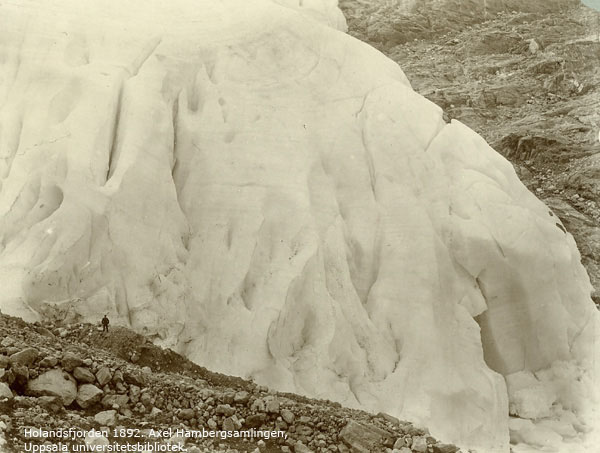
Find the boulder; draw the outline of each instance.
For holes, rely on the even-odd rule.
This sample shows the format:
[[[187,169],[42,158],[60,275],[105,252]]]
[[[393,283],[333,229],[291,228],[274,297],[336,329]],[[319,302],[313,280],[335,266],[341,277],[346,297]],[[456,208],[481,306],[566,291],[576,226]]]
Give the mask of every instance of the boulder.
[[[61,361],[62,368],[66,371],[71,372],[77,367],[81,366],[83,364],[83,360],[74,354],[75,353],[68,352],[64,354],[64,355]]]
[[[247,417],[246,417],[244,425],[249,428],[257,428],[261,426],[266,420],[266,415],[264,414],[254,414]]]
[[[428,449],[428,446],[425,438],[420,436],[418,437],[414,437],[412,442],[411,449],[413,452],[420,453],[426,453]]]
[[[123,372],[120,370],[118,369],[113,373],[112,378],[112,382],[115,384],[123,383],[124,379]]]
[[[297,441],[294,445],[294,452],[297,453],[314,453],[313,450],[312,450],[301,442],[302,441]]]
[[[234,431],[235,427],[231,417],[228,417],[224,419],[222,425],[222,430],[225,431]]]
[[[104,448],[110,444],[109,440],[99,431],[91,430],[84,439],[85,444],[90,451],[104,451]]]
[[[265,409],[267,413],[278,414],[280,410],[280,405],[279,400],[275,397],[268,397],[264,399],[266,404]]]
[[[55,338],[55,335],[48,329],[44,327],[40,326],[36,326],[35,329],[36,332],[43,336],[50,338]]]
[[[437,444],[433,445],[433,453],[455,453],[459,451],[459,449],[457,446],[448,444]]]
[[[9,357],[8,357],[5,355],[0,355],[0,369],[4,369],[8,367],[9,361]]]
[[[238,418],[234,415],[233,416],[225,418],[222,425],[222,429],[225,431],[230,431],[239,430],[242,426]]]
[[[127,384],[134,385],[141,387],[145,386],[145,378],[143,374],[129,370],[124,370],[123,375],[124,380]]]
[[[167,445],[173,446],[172,447],[172,451],[185,451],[186,449],[184,448],[186,443],[187,439],[186,437],[180,434],[176,434],[167,439],[166,441]]]
[[[296,426],[296,433],[300,436],[309,437],[313,434],[313,430],[310,426],[303,424],[299,424],[301,425]]]
[[[239,404],[245,404],[249,401],[250,395],[247,391],[239,391],[235,393],[234,398],[234,403]]]
[[[108,410],[97,413],[94,417],[94,420],[102,426],[114,426],[116,423],[116,410]]]
[[[15,376],[13,372],[13,370],[0,370],[0,382],[6,382],[9,386],[12,385],[15,380]]]
[[[6,383],[0,382],[0,399],[7,398],[11,399],[14,397],[10,388]]]
[[[235,413],[235,409],[233,408],[228,404],[221,404],[223,405],[218,405],[215,410],[217,415],[231,416]]]
[[[232,404],[234,403],[235,393],[235,392],[230,391],[226,391],[226,392],[222,394],[220,400],[221,398],[222,403],[231,405]]]
[[[286,423],[291,424],[294,422],[295,416],[293,412],[287,409],[282,409],[280,413],[281,416]]]
[[[257,398],[251,403],[251,407],[250,408],[252,412],[264,412],[265,410],[265,403],[263,399],[261,398]]]
[[[146,408],[151,407],[153,403],[151,394],[148,392],[142,392],[140,396],[140,401]]]
[[[275,430],[278,431],[287,431],[288,427],[288,424],[280,417],[278,417],[275,422]]]
[[[130,400],[133,404],[137,404],[140,398],[141,388],[136,385],[131,385],[129,389],[129,394]]]
[[[381,418],[386,421],[395,426],[400,426],[400,420],[397,418],[388,414],[383,412],[378,412],[377,417]]]
[[[44,357],[39,363],[39,366],[43,368],[51,368],[57,365],[59,360],[55,357],[51,356],[46,356],[48,357]]]
[[[61,398],[63,405],[68,406],[74,401],[77,395],[77,384],[73,377],[59,369],[53,369],[42,374],[36,378],[28,382],[26,392],[26,394],[33,396],[56,396]]]
[[[37,358],[39,354],[36,348],[27,348],[10,356],[9,361],[12,365],[17,364],[22,365],[28,367],[32,365]]]
[[[73,371],[73,375],[76,380],[81,383],[86,383],[90,384],[95,382],[96,379],[94,375],[91,371],[86,368],[82,367],[76,367]]]
[[[11,370],[14,376],[14,381],[12,385],[13,387],[24,388],[29,380],[29,369],[24,365],[17,363],[13,363],[11,366]]]
[[[186,409],[181,409],[177,415],[179,419],[184,420],[189,420],[193,418],[195,414],[193,409],[188,408]]]
[[[115,407],[119,408],[126,407],[129,401],[128,395],[110,394],[112,395],[107,395],[103,397],[101,401],[101,405],[106,408],[111,408],[111,409]]]
[[[103,393],[101,389],[92,384],[84,384],[79,387],[76,398],[76,401],[81,408],[85,409],[97,403],[102,399]]]
[[[389,432],[371,425],[367,425],[351,420],[350,420],[340,433],[340,439],[348,445],[354,453],[367,453],[382,449],[382,445],[391,441],[392,436]]]
[[[112,377],[112,374],[109,368],[104,366],[99,369],[96,373],[96,379],[99,385],[102,387],[111,381]]]
[[[401,449],[406,447],[407,445],[407,444],[404,439],[405,438],[399,437],[395,442],[393,445],[393,449],[401,450]],[[410,439],[408,442],[410,443]]]

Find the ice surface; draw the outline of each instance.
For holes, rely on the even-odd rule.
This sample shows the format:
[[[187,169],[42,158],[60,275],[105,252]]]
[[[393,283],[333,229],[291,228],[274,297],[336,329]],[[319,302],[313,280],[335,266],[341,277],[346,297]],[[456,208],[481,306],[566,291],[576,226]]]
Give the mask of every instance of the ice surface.
[[[0,5],[0,271],[3,284],[0,300],[2,311],[33,319],[49,305],[70,306],[94,322],[107,312],[112,321],[145,331],[210,369],[249,377],[278,389],[333,399],[349,405],[386,412],[426,425],[435,436],[484,451],[508,452],[509,408],[525,421],[511,421],[513,441],[539,445],[540,435],[570,440],[588,430],[582,421],[593,402],[591,365],[599,318],[590,297],[591,286],[572,237],[559,227],[560,221],[520,183],[510,164],[460,122],[445,123],[440,109],[414,92],[398,66],[373,49],[335,29],[344,27],[331,2],[212,0],[141,1],[5,0]]]

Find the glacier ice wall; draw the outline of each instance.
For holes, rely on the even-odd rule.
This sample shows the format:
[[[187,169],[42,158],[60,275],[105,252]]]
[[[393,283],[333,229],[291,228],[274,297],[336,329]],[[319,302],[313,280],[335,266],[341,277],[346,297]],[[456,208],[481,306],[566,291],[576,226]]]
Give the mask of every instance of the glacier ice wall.
[[[504,376],[541,373],[562,362],[583,368],[590,358],[598,318],[590,298],[591,287],[572,237],[564,232],[559,220],[520,183],[510,164],[460,122],[445,123],[440,109],[414,92],[399,67],[372,48],[335,30],[331,2],[311,2],[313,12],[289,7],[292,2],[252,0],[142,1],[6,0],[0,4],[0,270],[3,284],[0,301],[2,311],[35,320],[48,305],[71,306],[92,321],[107,312],[112,319],[153,335],[210,369],[250,377],[276,388],[336,400],[349,405],[395,414],[427,425],[439,438],[490,451],[508,451],[508,405],[525,417],[521,385],[508,395]],[[581,407],[562,405],[576,415]],[[547,399],[560,404],[557,391]]]

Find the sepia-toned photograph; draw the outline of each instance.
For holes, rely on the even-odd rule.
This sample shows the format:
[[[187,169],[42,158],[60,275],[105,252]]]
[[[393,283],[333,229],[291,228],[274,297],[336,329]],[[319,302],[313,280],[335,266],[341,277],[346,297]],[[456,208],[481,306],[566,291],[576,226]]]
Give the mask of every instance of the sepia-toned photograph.
[[[600,0],[0,0],[0,453],[90,452],[287,453],[600,453]]]

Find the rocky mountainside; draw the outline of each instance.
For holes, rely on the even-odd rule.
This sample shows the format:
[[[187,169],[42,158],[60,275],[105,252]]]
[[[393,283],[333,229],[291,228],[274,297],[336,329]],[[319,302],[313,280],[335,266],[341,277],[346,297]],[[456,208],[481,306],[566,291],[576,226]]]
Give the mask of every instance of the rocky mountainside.
[[[339,4],[347,19],[350,33],[366,41],[384,46],[388,48],[417,39],[434,39],[447,32],[462,30],[467,26],[484,22],[489,20],[499,13],[511,12],[536,13],[561,12],[575,5],[579,4],[579,0],[488,0],[484,1],[476,0],[340,0]]]
[[[30,324],[16,318],[0,314],[0,453],[20,453],[37,448],[74,448],[78,445],[103,446],[119,444],[124,448],[150,443],[186,448],[188,452],[267,452],[324,453],[333,452],[456,453],[458,447],[438,442],[425,430],[386,414],[374,414],[343,408],[340,404],[277,392],[238,378],[210,372],[173,352],[154,346],[142,336],[123,328],[111,328],[108,333],[95,326],[87,324]],[[235,437],[235,433],[252,430],[281,431],[282,437],[268,439]],[[232,437],[197,438],[188,435],[202,430],[214,432],[227,431]],[[70,431],[69,439],[43,433]]]
[[[595,291],[592,298],[600,304],[600,144],[598,140],[600,128],[600,44],[598,37],[598,13],[575,2],[477,2],[479,7],[466,2],[441,2],[448,15],[427,7],[425,2],[418,2],[418,12],[398,9],[394,2],[360,1],[341,1],[349,26],[349,33],[375,46],[399,64],[407,75],[414,89],[443,108],[448,118],[456,118],[475,130],[513,163],[522,181],[560,217],[566,229],[574,235]],[[430,18],[459,17],[454,24],[431,22]],[[405,22],[422,25],[428,23],[416,32],[405,26]],[[484,5],[497,7],[485,14],[478,13]],[[472,10],[473,15],[461,14]]]
[[[370,46],[342,32],[334,0],[294,1],[248,0],[95,0],[3,0],[0,4],[0,272],[3,278],[0,305],[4,313],[39,322],[55,309],[86,322],[108,315],[114,324],[129,327],[215,372],[240,376],[277,390],[335,401],[349,407],[388,414],[428,427],[432,435],[478,451],[508,453],[515,423],[523,444],[549,438],[572,445],[584,440],[593,401],[595,348],[600,316],[590,297],[591,285],[575,242],[560,219],[521,183],[512,165],[471,129],[413,90],[401,67]],[[428,58],[429,41],[417,41],[416,57]],[[506,42],[492,37],[483,46]]]

